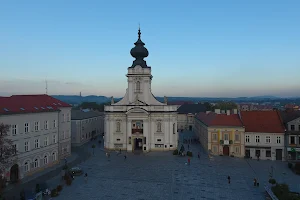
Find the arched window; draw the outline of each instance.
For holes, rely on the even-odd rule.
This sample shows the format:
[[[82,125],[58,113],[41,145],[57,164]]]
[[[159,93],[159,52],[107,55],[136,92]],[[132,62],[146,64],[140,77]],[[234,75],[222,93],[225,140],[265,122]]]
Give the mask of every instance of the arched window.
[[[157,125],[157,132],[161,132],[161,122],[158,122]]]
[[[39,167],[39,163],[38,159],[35,159],[34,162],[34,168],[38,168]]]
[[[176,130],[176,126],[175,128],[176,124],[174,122],[173,127],[173,134],[175,134]]]
[[[27,172],[29,171],[29,162],[25,162],[24,167],[24,171]]]
[[[136,83],[136,90],[139,91],[140,91],[140,82],[138,80]]]
[[[52,161],[56,161],[57,157],[56,159],[56,153],[54,151],[52,154]]]
[[[116,126],[117,130],[115,131],[120,132],[120,127],[121,129],[120,124],[120,122],[117,122]]]
[[[46,154],[44,157],[44,165],[48,164],[48,156]]]

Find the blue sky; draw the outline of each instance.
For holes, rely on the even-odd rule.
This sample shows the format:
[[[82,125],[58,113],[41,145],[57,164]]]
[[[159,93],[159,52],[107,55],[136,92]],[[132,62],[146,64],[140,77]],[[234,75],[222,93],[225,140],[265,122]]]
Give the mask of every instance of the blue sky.
[[[154,95],[214,97],[227,97],[269,95],[284,96],[300,96],[300,11],[300,1],[259,0],[243,1],[238,0],[192,1],[172,0],[128,1],[78,1],[72,0],[31,1],[1,1],[0,12],[0,85],[0,94],[45,93],[45,79],[48,79],[48,94],[78,94],[81,90],[83,95],[100,95],[121,97],[125,92],[127,81],[125,75],[133,60],[129,52],[137,38],[138,23],[141,23],[142,38],[150,54],[146,61],[152,68],[153,77],[152,90]]]

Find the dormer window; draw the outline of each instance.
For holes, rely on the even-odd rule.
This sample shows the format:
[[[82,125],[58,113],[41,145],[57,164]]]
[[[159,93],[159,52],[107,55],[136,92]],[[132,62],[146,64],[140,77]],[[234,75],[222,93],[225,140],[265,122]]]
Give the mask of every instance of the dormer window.
[[[295,125],[291,125],[290,129],[291,127],[291,131],[294,131],[295,129]]]

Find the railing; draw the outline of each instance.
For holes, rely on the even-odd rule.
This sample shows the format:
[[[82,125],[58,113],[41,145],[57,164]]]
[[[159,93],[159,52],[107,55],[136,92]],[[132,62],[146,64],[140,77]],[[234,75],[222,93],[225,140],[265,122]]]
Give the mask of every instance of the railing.
[[[278,200],[278,199],[274,194],[270,187],[267,185],[264,186],[266,192],[270,197],[272,200]]]
[[[132,134],[134,134],[138,133],[143,134],[143,129],[132,129]]]

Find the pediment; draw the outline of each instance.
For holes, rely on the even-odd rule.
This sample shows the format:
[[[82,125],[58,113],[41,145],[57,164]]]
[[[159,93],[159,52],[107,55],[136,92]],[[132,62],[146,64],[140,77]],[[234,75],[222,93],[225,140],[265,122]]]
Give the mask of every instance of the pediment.
[[[129,109],[126,113],[127,115],[130,114],[147,114],[148,115],[149,114],[145,109],[137,107]]]

